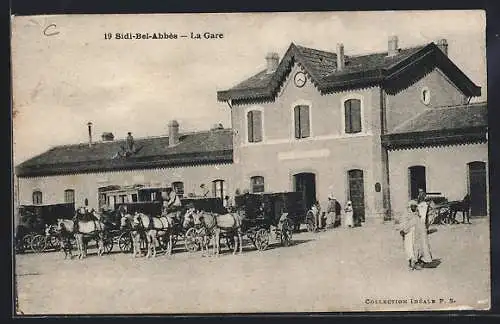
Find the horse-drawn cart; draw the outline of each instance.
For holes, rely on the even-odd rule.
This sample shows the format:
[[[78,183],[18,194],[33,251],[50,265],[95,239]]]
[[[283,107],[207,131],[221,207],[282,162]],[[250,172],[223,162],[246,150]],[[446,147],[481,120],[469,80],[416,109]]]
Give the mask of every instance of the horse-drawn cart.
[[[54,226],[59,218],[66,219],[71,219],[75,212],[75,208],[74,203],[64,203],[60,204],[32,205],[22,205],[19,207],[20,223],[16,229],[16,252],[24,252],[31,249],[35,252],[42,252],[49,249],[56,250],[60,249],[60,243],[57,236],[52,230]]]
[[[269,245],[272,231],[275,235],[275,238],[280,241],[282,246],[288,246],[291,242],[293,230],[300,222],[306,213],[298,197],[302,197],[301,193],[291,192],[286,192],[282,193],[262,194],[246,194],[236,197],[235,201],[236,209],[243,210],[245,216],[243,220],[242,229],[243,233],[247,236],[255,247],[260,251],[265,250]]]

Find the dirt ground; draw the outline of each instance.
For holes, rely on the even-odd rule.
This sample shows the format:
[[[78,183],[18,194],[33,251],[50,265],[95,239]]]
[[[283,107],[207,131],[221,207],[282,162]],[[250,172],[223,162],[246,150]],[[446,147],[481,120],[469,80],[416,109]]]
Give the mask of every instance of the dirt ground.
[[[65,260],[61,252],[18,255],[15,260],[18,297],[18,314],[120,314],[165,313],[332,312],[387,310],[391,311],[443,309],[490,309],[490,288],[489,221],[485,218],[472,220],[473,224],[442,225],[431,228],[430,241],[436,268],[408,271],[401,239],[393,224],[372,224],[353,229],[339,228],[317,233],[294,233],[292,246],[284,248],[275,243],[263,252],[257,251],[247,242],[242,255],[233,256],[227,250],[219,257],[202,257],[201,252],[187,253],[180,246],[170,258],[161,254],[155,259],[133,259],[130,254],[122,254],[116,246],[111,254],[99,258],[92,249],[86,260]]]

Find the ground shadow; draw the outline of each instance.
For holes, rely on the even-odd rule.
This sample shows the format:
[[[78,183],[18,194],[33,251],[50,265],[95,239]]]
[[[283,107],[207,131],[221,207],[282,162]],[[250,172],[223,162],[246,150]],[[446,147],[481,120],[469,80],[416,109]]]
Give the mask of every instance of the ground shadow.
[[[441,259],[433,259],[432,261],[427,263],[423,263],[422,266],[424,268],[431,268],[429,269],[437,268],[441,263],[442,262]]]

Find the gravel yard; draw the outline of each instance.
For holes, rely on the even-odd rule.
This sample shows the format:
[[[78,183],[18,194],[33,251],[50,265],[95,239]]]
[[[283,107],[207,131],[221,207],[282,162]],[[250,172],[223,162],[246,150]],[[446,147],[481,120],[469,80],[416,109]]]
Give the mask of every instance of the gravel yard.
[[[489,309],[490,299],[489,222],[485,219],[472,219],[472,225],[437,225],[430,237],[432,251],[437,267],[418,271],[408,271],[401,239],[393,224],[372,224],[352,229],[339,228],[318,233],[295,233],[292,246],[284,248],[275,243],[263,252],[256,251],[248,242],[242,255],[232,256],[226,249],[220,257],[202,257],[201,252],[189,253],[179,247],[170,258],[161,254],[155,259],[132,258],[130,254],[121,254],[116,246],[111,254],[98,258],[91,249],[87,260],[64,260],[63,253],[23,254],[16,257],[16,272],[18,295],[18,312],[25,314],[126,314],[149,313],[303,312],[448,309]]]

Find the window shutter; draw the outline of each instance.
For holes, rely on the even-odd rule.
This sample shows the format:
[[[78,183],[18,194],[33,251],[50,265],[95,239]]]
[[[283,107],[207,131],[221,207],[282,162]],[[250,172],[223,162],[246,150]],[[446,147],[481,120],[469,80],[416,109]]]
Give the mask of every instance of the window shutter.
[[[351,121],[351,100],[347,100],[344,104],[345,108],[345,133],[350,133],[352,132]]]
[[[248,141],[250,142],[254,142],[253,125],[253,111],[249,111],[247,114],[248,132]]]
[[[300,122],[301,138],[305,138],[310,136],[310,128],[309,111],[309,107],[307,106],[301,106],[300,113]]]
[[[351,131],[352,133],[356,133],[361,132],[361,117],[360,100],[355,99],[357,100],[351,100]]]
[[[300,106],[296,106],[294,109],[294,114],[295,132],[295,138],[300,138],[301,133],[300,126],[301,128],[300,117]]]
[[[253,130],[254,142],[258,142],[262,141],[262,120],[261,111],[253,111]]]

